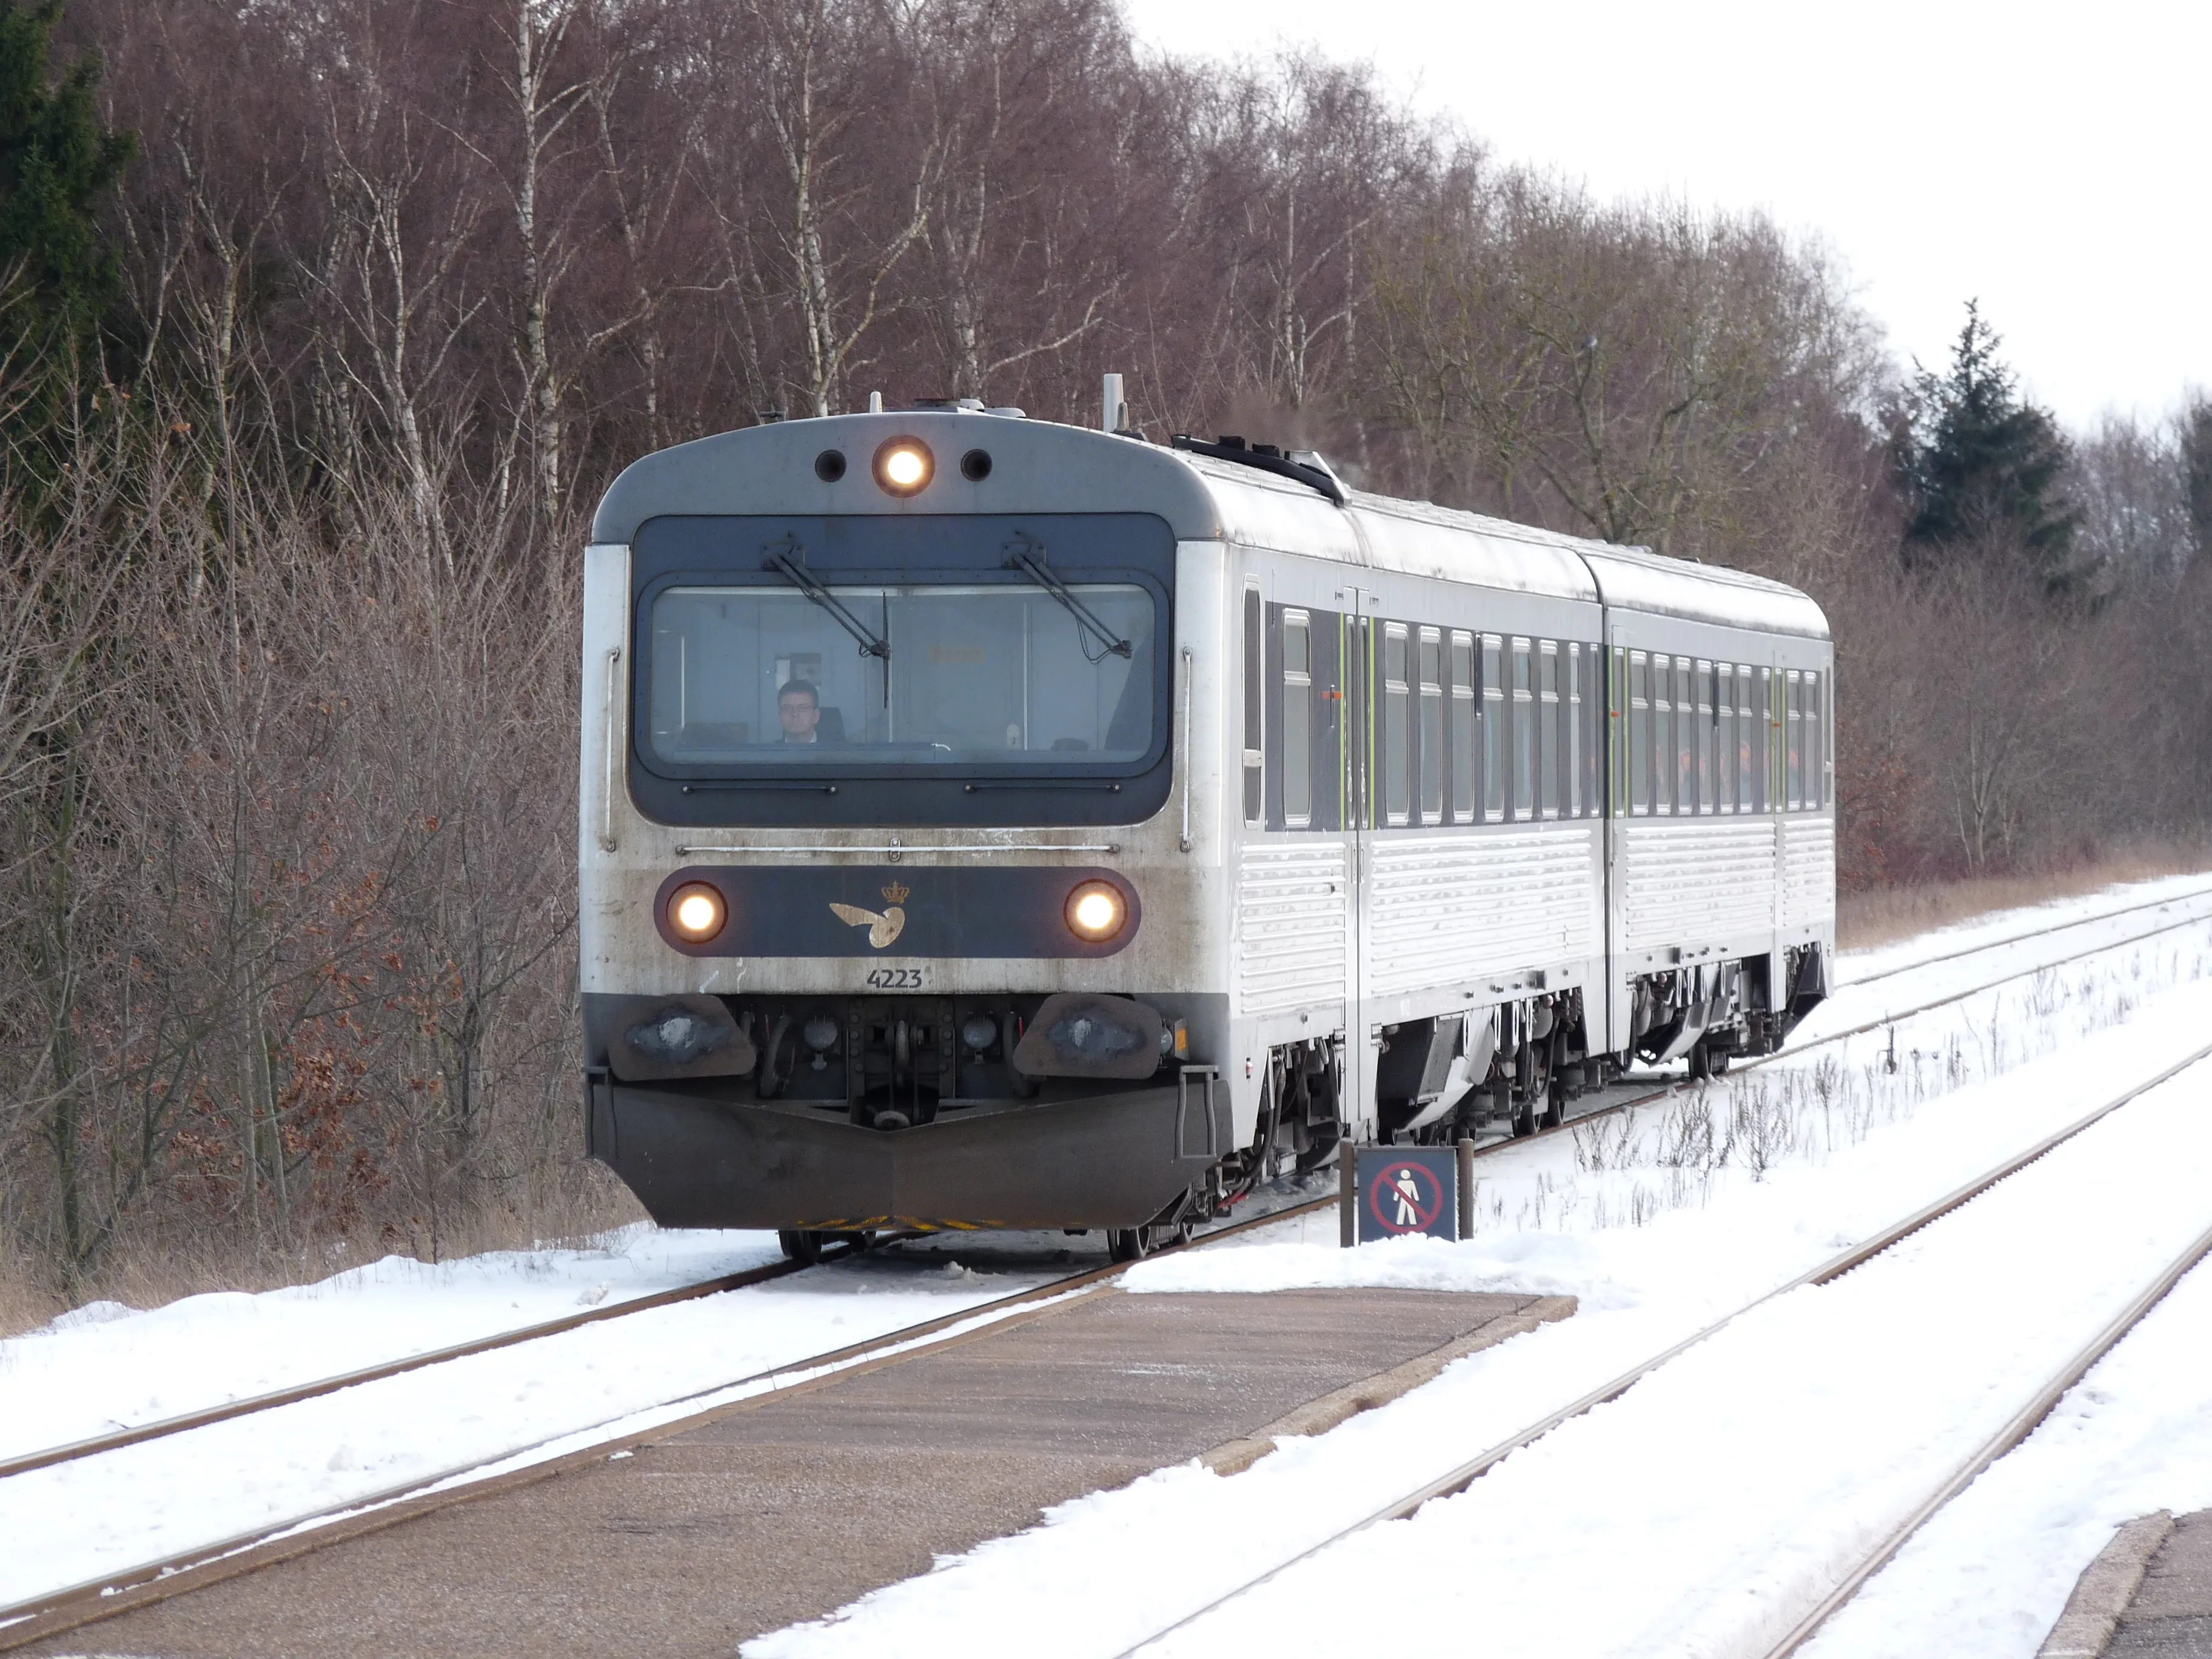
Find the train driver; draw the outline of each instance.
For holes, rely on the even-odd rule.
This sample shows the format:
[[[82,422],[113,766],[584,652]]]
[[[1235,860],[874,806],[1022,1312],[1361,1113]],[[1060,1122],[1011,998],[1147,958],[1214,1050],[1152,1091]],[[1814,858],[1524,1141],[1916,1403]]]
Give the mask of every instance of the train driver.
[[[794,678],[783,685],[779,692],[778,708],[781,733],[780,740],[784,744],[811,744],[818,742],[821,712],[818,690],[810,681]]]

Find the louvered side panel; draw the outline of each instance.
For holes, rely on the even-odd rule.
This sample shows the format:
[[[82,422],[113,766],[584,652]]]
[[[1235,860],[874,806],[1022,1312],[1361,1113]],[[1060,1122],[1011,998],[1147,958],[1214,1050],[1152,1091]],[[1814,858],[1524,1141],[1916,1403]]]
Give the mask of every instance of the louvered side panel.
[[[1713,819],[1632,823],[1626,830],[1622,873],[1623,949],[1632,953],[1705,939],[1766,932],[1773,926],[1775,837],[1771,819]]]
[[[1342,1000],[1347,978],[1349,907],[1346,850],[1340,842],[1322,842],[1310,846],[1247,848],[1238,876],[1239,943],[1237,969],[1238,1012],[1249,1016],[1291,1012],[1316,1003]]]
[[[1784,862],[1783,927],[1792,927],[1817,925],[1832,920],[1834,912],[1835,854],[1833,819],[1830,816],[1806,814],[1785,819]]]
[[[1369,983],[1375,994],[1401,994],[1475,977],[1595,955],[1597,875],[1590,833],[1579,829],[1560,832],[1378,842],[1374,848]]]

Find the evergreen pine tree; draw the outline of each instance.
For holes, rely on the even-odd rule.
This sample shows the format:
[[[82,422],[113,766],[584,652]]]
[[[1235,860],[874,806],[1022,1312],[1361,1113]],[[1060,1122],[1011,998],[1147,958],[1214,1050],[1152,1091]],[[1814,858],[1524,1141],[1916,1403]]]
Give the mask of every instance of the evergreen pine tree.
[[[14,386],[5,402],[15,410],[18,433],[51,418],[55,405],[27,385],[33,379],[64,385],[96,343],[98,325],[121,291],[118,262],[97,222],[98,209],[136,152],[135,137],[103,128],[94,99],[100,65],[94,56],[82,57],[56,77],[50,70],[51,35],[62,14],[59,0],[0,0],[0,279],[9,283],[0,315],[0,361]]]
[[[2022,557],[2053,592],[2074,586],[2084,575],[2071,558],[2080,510],[2061,493],[2070,452],[2050,413],[2019,399],[2013,375],[1996,356],[2000,337],[1979,316],[1978,304],[1970,302],[1947,375],[1922,369],[1914,383],[1911,418],[1899,436],[1895,456],[1899,482],[1911,514],[1904,536],[1905,556],[1915,564],[1935,564],[1963,556]]]

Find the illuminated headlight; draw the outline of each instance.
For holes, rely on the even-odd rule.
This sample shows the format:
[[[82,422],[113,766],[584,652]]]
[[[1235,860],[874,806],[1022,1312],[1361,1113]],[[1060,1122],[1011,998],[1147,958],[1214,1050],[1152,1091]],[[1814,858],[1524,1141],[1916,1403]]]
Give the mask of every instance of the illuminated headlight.
[[[873,471],[880,488],[894,496],[913,496],[927,487],[933,476],[934,460],[929,447],[918,438],[899,437],[886,441],[875,453]]]
[[[1120,890],[1108,882],[1093,880],[1081,884],[1070,895],[1066,909],[1066,921],[1072,931],[1085,940],[1101,942],[1111,939],[1120,933],[1127,919],[1127,902]]]
[[[706,883],[688,883],[670,896],[666,912],[670,927],[680,938],[690,943],[707,943],[720,933],[726,919],[726,903],[719,890]]]

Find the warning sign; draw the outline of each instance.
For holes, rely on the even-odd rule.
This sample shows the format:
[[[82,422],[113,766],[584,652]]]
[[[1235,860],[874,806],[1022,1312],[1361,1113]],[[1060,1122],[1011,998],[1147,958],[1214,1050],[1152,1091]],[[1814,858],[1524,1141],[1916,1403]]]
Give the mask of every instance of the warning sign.
[[[1358,1152],[1359,1237],[1361,1243],[1417,1233],[1452,1239],[1456,1237],[1457,1154],[1450,1148],[1362,1146]]]

